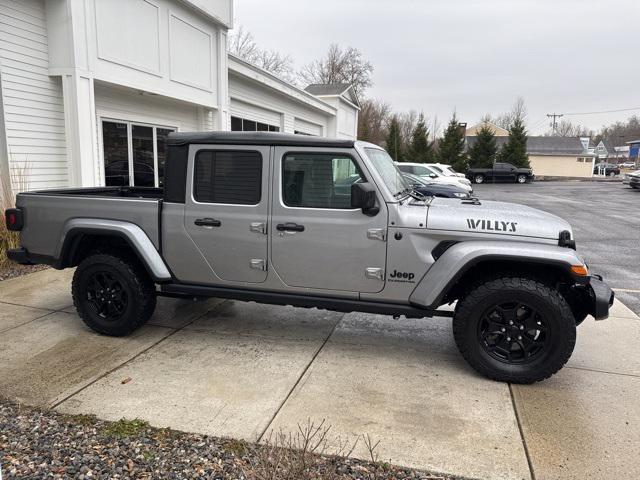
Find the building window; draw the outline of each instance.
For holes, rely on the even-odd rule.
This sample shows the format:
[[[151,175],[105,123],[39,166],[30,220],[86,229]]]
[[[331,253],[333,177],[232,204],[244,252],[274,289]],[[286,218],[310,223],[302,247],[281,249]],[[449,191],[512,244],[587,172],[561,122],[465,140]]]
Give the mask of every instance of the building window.
[[[125,186],[162,187],[163,183],[166,152],[165,141],[168,134],[177,129],[127,122],[103,120],[102,125],[103,154],[106,186]]]
[[[264,123],[233,116],[231,118],[231,131],[262,131],[279,132],[281,127]]]
[[[262,155],[257,152],[233,151],[209,151],[205,150],[197,153],[195,162],[194,177],[194,197],[197,202],[206,203],[253,205],[259,204],[261,199],[262,175]]]
[[[356,164],[350,157],[325,154],[307,153],[309,154],[290,154],[285,156],[283,160],[283,171],[282,194],[285,205],[294,207],[344,209],[351,209],[351,185],[365,180]]]

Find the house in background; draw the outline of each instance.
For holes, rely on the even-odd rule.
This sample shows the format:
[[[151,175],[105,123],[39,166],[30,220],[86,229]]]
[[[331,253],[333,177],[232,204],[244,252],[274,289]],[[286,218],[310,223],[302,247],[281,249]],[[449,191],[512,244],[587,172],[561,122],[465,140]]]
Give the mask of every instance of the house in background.
[[[478,132],[481,128],[485,126],[489,128],[493,133],[497,137],[507,137],[509,133],[508,130],[498,126],[490,122],[481,122],[477,124],[467,128],[465,134],[465,136],[469,137],[473,137],[477,136]]]
[[[536,176],[541,177],[549,176],[560,177],[592,177],[596,154],[589,152],[581,138],[577,137],[535,136],[528,136],[527,141],[527,151],[532,170]],[[508,131],[506,135],[498,135],[494,138],[499,149],[508,141]],[[467,133],[466,140],[467,150],[475,143],[477,136]],[[476,133],[482,124],[478,124],[466,131]]]
[[[0,175],[5,179],[19,172],[27,189],[79,186],[125,185],[162,186],[165,156],[163,139],[172,131],[238,130],[294,132],[327,137],[355,138],[359,107],[350,88],[322,90],[322,86],[315,86],[308,91],[297,88],[267,72],[227,53],[227,36],[233,20],[233,0],[0,0]],[[13,189],[19,188],[14,178]]]

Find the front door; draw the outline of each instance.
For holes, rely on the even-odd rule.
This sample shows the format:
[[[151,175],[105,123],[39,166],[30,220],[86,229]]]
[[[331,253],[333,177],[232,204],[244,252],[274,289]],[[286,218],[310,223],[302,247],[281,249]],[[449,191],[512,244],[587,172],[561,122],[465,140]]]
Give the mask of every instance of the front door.
[[[377,292],[383,289],[385,280],[387,209],[382,197],[377,199],[381,210],[374,216],[367,216],[359,209],[351,208],[351,185],[358,182],[371,180],[351,151],[321,151],[309,148],[288,149],[283,147],[276,147],[274,159],[274,187],[272,193],[272,219],[270,227],[272,242],[272,267],[284,283],[290,286],[321,290],[331,290],[355,292]]]
[[[195,155],[188,172],[190,190],[187,194],[185,213],[185,229],[210,266],[215,283],[231,282],[256,283],[265,282],[267,274],[267,223],[268,215],[270,147],[259,147],[212,146],[203,148],[189,154]]]

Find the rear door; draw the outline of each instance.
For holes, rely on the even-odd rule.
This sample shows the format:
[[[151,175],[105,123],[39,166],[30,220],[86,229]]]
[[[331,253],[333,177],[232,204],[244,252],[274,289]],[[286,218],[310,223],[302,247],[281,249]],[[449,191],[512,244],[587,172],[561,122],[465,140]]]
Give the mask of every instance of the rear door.
[[[188,234],[208,263],[218,283],[232,282],[253,283],[265,282],[267,275],[267,221],[268,217],[270,146],[244,146],[204,146],[196,151],[193,160],[189,164],[185,214],[184,225]]]
[[[354,151],[323,150],[304,148],[290,150],[284,147],[276,147],[274,159],[274,178],[272,196],[272,217],[270,231],[272,242],[271,260],[275,271],[286,285],[321,290],[357,292],[377,292],[383,289],[385,282],[387,211],[383,198],[377,198],[381,210],[374,216],[367,216],[359,209],[351,208],[351,191],[341,187],[346,178],[353,183],[370,180]]]

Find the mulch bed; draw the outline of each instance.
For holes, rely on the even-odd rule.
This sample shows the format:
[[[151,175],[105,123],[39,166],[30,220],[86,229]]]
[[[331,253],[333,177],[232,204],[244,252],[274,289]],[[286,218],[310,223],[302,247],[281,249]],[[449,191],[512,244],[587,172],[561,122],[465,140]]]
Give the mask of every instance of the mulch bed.
[[[10,262],[5,266],[0,266],[0,281],[9,279],[35,272],[49,268],[47,265],[21,265],[11,262]]]
[[[262,479],[279,480],[390,479],[452,480],[452,477],[439,476],[396,467],[381,462],[365,462],[344,458],[310,454],[304,457],[304,469],[300,469],[300,454],[282,449],[276,450],[239,441],[153,428],[143,421],[104,422],[90,416],[69,416],[52,411],[20,406],[0,399],[0,462],[4,479],[26,478],[123,479]]]

